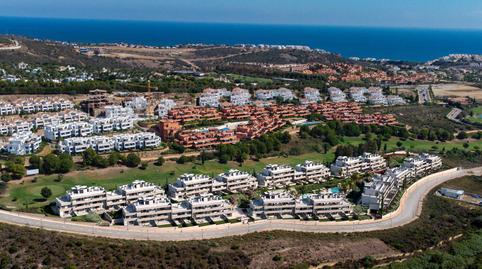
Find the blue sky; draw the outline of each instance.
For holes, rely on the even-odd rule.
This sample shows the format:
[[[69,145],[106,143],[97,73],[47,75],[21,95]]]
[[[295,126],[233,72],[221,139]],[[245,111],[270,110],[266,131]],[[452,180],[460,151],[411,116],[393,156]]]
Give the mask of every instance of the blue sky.
[[[397,27],[450,28],[475,28],[482,29],[482,0],[476,0],[80,0],[0,0],[0,16],[47,17],[102,19],[121,19],[144,20],[202,22],[254,23],[271,24],[300,24],[333,25]]]

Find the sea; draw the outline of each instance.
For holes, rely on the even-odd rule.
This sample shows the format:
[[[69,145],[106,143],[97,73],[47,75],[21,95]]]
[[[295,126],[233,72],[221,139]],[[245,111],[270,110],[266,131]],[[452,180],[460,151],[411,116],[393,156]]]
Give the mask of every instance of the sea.
[[[228,45],[247,44],[292,45],[302,45],[325,50],[347,57],[371,58],[423,62],[456,53],[482,54],[482,30],[436,29],[356,27],[284,25],[225,24],[219,23],[198,23],[143,21],[99,20],[73,19],[40,18],[0,17],[0,33],[20,35],[34,38],[81,43],[122,43],[161,46],[169,46],[185,44],[224,44]]]

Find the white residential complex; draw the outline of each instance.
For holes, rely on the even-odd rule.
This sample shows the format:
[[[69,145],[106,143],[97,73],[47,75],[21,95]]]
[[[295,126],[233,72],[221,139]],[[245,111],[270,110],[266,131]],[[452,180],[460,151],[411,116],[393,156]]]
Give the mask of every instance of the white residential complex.
[[[62,152],[66,152],[70,154],[78,154],[84,152],[87,148],[91,148],[100,153],[110,152],[114,150],[119,151],[123,151],[139,149],[155,148],[160,146],[161,142],[161,138],[156,135],[156,134],[148,132],[139,132],[141,133],[115,135],[111,137],[106,136],[74,137],[65,139],[59,142],[59,147]]]
[[[375,154],[365,153],[358,157],[354,157],[340,156],[336,159],[335,163],[331,165],[331,171],[334,176],[339,177],[348,177],[354,174],[358,173],[360,174],[384,170],[387,166],[386,160],[382,156]]]
[[[241,171],[233,169],[230,169],[228,172],[220,174],[215,178],[216,183],[214,185],[219,189],[223,189],[221,190],[233,193],[246,191],[247,190],[254,190],[258,188],[258,183],[257,178],[253,176],[246,172]]]
[[[321,99],[321,98],[319,89],[307,87],[305,88],[304,89],[304,95],[303,93],[304,98],[300,99],[301,104],[309,104],[316,103],[322,100]]]
[[[159,117],[162,118],[167,116],[169,111],[175,107],[176,107],[176,103],[174,100],[165,98],[160,100],[156,108],[156,112]]]
[[[365,184],[365,187],[362,196],[361,203],[369,207],[370,210],[380,210],[388,207],[396,196],[398,192],[403,185],[407,185],[414,179],[418,177],[441,168],[442,164],[441,158],[434,155],[422,154],[412,158],[406,158],[400,167],[387,170],[385,174],[381,175],[377,175],[373,177],[371,182]]]
[[[131,107],[125,107],[117,105],[109,105],[104,107],[105,115],[106,118],[133,117],[136,115]]]
[[[234,88],[232,91],[230,98],[230,103],[233,105],[237,106],[241,106],[249,104],[251,101],[251,95],[249,91],[250,90],[239,88]]]
[[[347,102],[346,95],[341,89],[334,87],[330,87],[328,90],[329,96],[330,94],[330,99],[331,101],[336,103],[343,102]]]
[[[198,98],[198,105],[204,107],[219,107],[220,105],[221,98],[231,96],[231,92],[224,88],[220,89],[216,89],[208,88],[204,90]]]
[[[218,196],[209,194],[192,197],[177,204],[172,204],[166,196],[157,196],[140,199],[136,202],[129,205],[122,210],[123,220],[124,225],[131,225],[154,226],[165,224],[172,221],[176,222],[189,222],[192,220],[199,223],[210,221],[224,220],[232,217],[233,207],[230,203]]]
[[[41,143],[41,139],[42,138],[31,132],[25,132],[21,133],[15,134],[9,139],[8,144],[5,145],[4,148],[8,153],[16,155],[26,155],[34,153],[39,149]]]
[[[306,217],[322,217],[330,215],[333,216],[344,216],[349,215],[353,212],[353,207],[342,194],[329,192],[323,192],[316,194],[309,194],[296,197],[285,191],[278,190],[265,193],[261,198],[252,200],[250,204],[250,215],[254,218],[291,217],[295,216]]]
[[[29,99],[14,103],[4,102],[0,102],[0,116],[8,115],[23,114],[29,114],[41,112],[58,111],[70,109],[74,108],[74,104],[70,101],[62,98],[44,98],[40,99]]]
[[[278,88],[280,89],[266,90],[257,90],[255,93],[256,99],[265,101],[277,98],[278,97],[282,99],[284,101],[289,101],[295,99],[296,97],[293,92],[289,89],[285,88]]]
[[[303,163],[298,165],[294,168],[288,165],[275,165],[271,164],[266,166],[261,172],[257,174],[259,187],[274,188],[280,188],[300,183],[318,183],[323,181],[330,177],[330,170],[324,165],[320,163],[310,161],[306,161]]]
[[[74,137],[85,137],[93,135],[93,127],[91,123],[85,122],[71,122],[73,123],[54,124],[50,125],[46,125],[44,133],[45,138],[52,141],[59,139]]]

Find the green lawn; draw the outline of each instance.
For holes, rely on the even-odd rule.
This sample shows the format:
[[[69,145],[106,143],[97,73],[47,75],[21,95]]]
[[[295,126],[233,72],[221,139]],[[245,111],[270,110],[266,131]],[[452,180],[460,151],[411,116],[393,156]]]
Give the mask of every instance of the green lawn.
[[[257,77],[245,76],[234,74],[228,74],[227,77],[232,80],[236,80],[235,81],[247,84],[253,83],[262,84],[271,84],[273,81],[270,79]]]
[[[482,124],[482,106],[480,106],[473,108],[471,111],[473,115],[474,116],[469,116],[466,118],[469,122]]]

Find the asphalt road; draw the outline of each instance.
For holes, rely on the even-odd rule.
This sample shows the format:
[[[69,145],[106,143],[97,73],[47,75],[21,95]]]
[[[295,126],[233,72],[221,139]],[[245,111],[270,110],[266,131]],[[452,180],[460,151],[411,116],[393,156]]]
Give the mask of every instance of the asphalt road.
[[[239,223],[231,224],[213,225],[202,227],[170,228],[164,228],[129,226],[118,226],[102,227],[87,223],[78,223],[51,217],[45,217],[31,214],[11,212],[0,210],[0,222],[26,226],[62,232],[112,238],[142,240],[171,241],[197,240],[239,235],[256,232],[279,230],[321,233],[350,232],[362,232],[387,229],[404,225],[409,223],[417,218],[421,212],[423,199],[433,188],[446,181],[468,175],[482,175],[482,167],[471,169],[452,169],[436,173],[423,178],[413,184],[402,197],[399,208],[395,211],[378,220],[351,221],[337,222],[304,221],[296,220],[260,220],[246,224]]]

